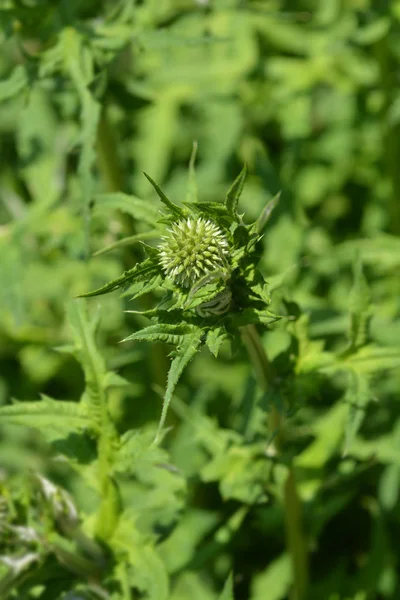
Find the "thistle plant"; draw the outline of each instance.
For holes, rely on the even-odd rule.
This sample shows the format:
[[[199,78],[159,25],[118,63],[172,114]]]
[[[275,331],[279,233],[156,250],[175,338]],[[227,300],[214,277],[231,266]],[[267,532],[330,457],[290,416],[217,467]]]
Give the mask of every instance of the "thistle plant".
[[[224,202],[200,202],[195,198],[178,205],[169,199],[157,184],[149,175],[145,175],[158,194],[165,210],[159,219],[154,220],[150,234],[142,237],[159,237],[158,244],[152,245],[142,242],[147,257],[118,278],[98,289],[83,295],[87,297],[100,295],[122,288],[133,299],[154,290],[161,290],[163,294],[157,306],[144,312],[152,322],[148,326],[128,336],[124,341],[163,341],[176,347],[173,353],[156,441],[160,439],[171,398],[182,371],[200,348],[205,344],[216,357],[223,341],[236,341],[244,327],[253,324],[267,325],[280,318],[268,309],[270,298],[266,281],[257,266],[259,258],[259,244],[278,196],[269,202],[258,219],[250,224],[246,224],[237,209],[246,174],[245,166],[227,193]],[[195,177],[191,160],[191,177]],[[132,241],[137,242],[139,236],[134,236]],[[145,202],[139,207],[145,211]]]

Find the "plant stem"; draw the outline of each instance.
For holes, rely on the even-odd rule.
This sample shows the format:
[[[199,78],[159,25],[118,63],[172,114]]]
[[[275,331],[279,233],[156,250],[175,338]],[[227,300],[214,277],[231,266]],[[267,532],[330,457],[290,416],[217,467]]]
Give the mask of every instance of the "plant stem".
[[[393,55],[390,46],[390,36],[395,34],[390,30],[376,45],[377,58],[380,69],[380,86],[383,93],[384,99],[382,110],[381,120],[383,127],[384,153],[386,161],[386,168],[391,184],[391,193],[388,199],[388,225],[390,232],[394,235],[400,235],[400,171],[398,167],[400,158],[400,126],[397,120],[394,122],[390,122],[390,111],[396,98],[398,88],[396,70],[396,60]]]
[[[308,586],[308,565],[307,546],[303,530],[301,503],[297,490],[294,470],[291,465],[284,487],[283,505],[286,533],[287,548],[291,558],[294,584],[290,600],[305,600]],[[261,386],[267,392],[275,380],[275,374],[266,354],[259,335],[254,325],[246,325],[240,329],[243,341],[247,349]],[[282,425],[282,419],[276,407],[272,406],[269,423],[271,433],[274,437],[274,447],[277,454],[282,451],[283,442]]]

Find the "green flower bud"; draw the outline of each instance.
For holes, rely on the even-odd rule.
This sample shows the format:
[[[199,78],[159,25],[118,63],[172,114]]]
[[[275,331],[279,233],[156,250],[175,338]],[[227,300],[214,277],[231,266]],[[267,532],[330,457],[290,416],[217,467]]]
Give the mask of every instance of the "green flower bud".
[[[183,219],[175,223],[167,230],[167,234],[162,237],[162,242],[159,246],[160,262],[167,278],[171,279],[176,285],[185,288],[190,288],[199,280],[212,271],[221,270],[229,272],[228,256],[229,252],[229,244],[221,229],[213,222],[200,217]]]

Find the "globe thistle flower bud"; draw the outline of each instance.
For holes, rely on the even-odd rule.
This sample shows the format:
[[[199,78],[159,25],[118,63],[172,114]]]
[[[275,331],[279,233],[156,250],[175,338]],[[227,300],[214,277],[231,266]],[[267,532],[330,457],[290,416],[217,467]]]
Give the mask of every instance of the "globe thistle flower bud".
[[[229,271],[228,257],[229,253],[229,245],[225,236],[219,227],[209,219],[188,217],[180,220],[167,229],[167,234],[162,237],[162,242],[159,246],[160,262],[166,276],[177,285],[184,288],[190,288],[200,279],[211,272],[219,269]]]

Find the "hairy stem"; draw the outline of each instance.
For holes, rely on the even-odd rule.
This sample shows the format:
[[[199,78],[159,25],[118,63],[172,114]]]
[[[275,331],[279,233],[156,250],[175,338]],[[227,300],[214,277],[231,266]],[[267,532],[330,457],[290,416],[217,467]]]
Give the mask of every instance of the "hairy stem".
[[[297,490],[294,469],[290,467],[284,487],[284,500],[283,504],[286,532],[287,548],[291,556],[294,584],[290,600],[305,600],[308,586],[308,565],[307,546],[303,531],[301,503]],[[275,378],[275,374],[266,354],[257,330],[254,325],[247,325],[241,328],[241,334],[261,386],[265,391],[269,390]],[[271,410],[269,421],[269,427],[274,440],[274,447],[277,454],[282,451],[283,442],[282,425],[282,418],[274,405]]]

